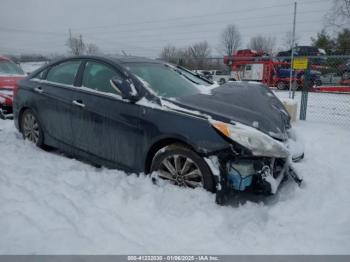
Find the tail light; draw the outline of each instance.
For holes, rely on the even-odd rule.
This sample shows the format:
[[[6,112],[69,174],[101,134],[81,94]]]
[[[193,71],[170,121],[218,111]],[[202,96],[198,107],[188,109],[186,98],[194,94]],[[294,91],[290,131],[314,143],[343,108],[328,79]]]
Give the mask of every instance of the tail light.
[[[6,97],[5,100],[4,104],[10,106],[12,106],[13,102],[11,98]]]

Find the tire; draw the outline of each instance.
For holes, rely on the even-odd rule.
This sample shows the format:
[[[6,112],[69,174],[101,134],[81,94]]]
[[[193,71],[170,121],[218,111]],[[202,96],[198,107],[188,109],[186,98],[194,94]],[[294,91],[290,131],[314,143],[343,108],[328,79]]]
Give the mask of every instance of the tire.
[[[45,148],[44,141],[44,134],[39,121],[38,119],[32,110],[28,109],[27,109],[22,113],[20,121],[20,129],[24,139],[27,139],[33,143],[37,146],[41,148]]]
[[[153,158],[151,166],[151,172],[156,171],[158,172],[158,177],[162,179],[169,180],[172,184],[185,187],[194,188],[201,187],[211,192],[215,192],[215,184],[213,176],[206,162],[196,153],[187,147],[179,144],[172,144],[174,145],[167,146],[158,151]],[[175,164],[176,160],[178,164]]]
[[[276,86],[277,89],[280,90],[285,90],[286,88],[286,87],[285,83],[281,82],[278,82]]]
[[[316,80],[315,83],[316,86],[321,86],[322,85],[322,81],[320,80]]]
[[[346,80],[350,79],[350,72],[346,72],[348,71],[344,72],[342,76],[343,80]]]
[[[219,84],[222,85],[226,83],[226,80],[223,78],[222,77],[219,81]]]

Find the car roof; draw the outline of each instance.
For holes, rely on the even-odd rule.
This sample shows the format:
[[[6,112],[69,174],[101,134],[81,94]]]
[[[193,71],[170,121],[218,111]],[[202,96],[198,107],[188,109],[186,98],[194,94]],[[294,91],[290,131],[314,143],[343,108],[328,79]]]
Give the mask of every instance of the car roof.
[[[93,59],[110,60],[117,63],[153,63],[164,64],[165,62],[158,60],[148,58],[144,57],[131,56],[107,55],[100,55],[88,56],[84,55],[86,56],[74,56],[65,58],[64,60],[75,59],[80,59],[78,58],[85,59]]]

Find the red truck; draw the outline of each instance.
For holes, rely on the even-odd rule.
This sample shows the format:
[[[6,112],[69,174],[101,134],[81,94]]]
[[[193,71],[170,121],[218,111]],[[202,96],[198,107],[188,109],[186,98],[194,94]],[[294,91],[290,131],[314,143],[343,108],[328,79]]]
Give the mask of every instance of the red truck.
[[[17,81],[25,77],[25,74],[21,68],[15,63],[8,58],[4,57],[5,56],[0,56],[0,118],[5,119],[12,117],[12,111],[13,91],[16,85]]]
[[[233,56],[224,56],[224,63],[231,67],[231,77],[237,80],[252,81],[256,81],[261,82],[271,87],[276,87],[281,90],[285,89],[289,86],[290,78],[290,63],[285,61],[280,61],[275,58],[270,57],[267,53],[255,51],[250,49],[245,49],[243,50],[238,50]],[[291,81],[296,83],[299,88],[303,85],[303,72],[299,71],[294,72],[294,76]]]

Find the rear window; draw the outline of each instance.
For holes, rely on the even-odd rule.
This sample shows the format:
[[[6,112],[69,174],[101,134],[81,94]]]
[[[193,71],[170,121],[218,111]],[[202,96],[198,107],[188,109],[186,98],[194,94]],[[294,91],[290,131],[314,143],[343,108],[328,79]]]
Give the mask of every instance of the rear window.
[[[24,71],[15,63],[11,61],[5,60],[0,60],[0,75],[25,75]]]

